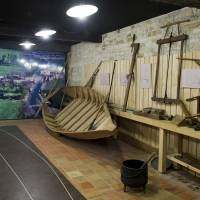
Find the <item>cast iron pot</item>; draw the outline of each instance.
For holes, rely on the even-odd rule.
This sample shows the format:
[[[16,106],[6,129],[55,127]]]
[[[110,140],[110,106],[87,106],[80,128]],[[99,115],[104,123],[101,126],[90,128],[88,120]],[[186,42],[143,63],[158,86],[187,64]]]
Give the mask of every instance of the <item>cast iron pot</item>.
[[[148,181],[148,167],[147,162],[145,165],[144,163],[146,162],[139,160],[127,160],[122,163],[121,174],[121,180],[124,185],[124,192],[126,192],[126,188],[127,186],[135,188],[141,187],[145,188],[144,189],[145,192],[146,185]],[[143,165],[145,166],[142,166]]]

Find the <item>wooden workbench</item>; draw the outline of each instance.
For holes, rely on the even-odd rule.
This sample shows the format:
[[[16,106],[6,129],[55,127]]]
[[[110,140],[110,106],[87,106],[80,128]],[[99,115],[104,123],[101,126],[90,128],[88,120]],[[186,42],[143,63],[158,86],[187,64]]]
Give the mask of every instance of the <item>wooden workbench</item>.
[[[167,158],[173,161],[198,173],[200,173],[200,169],[192,166],[184,162],[179,160],[176,158],[176,154],[172,155],[167,155],[167,131],[170,131],[175,133],[179,135],[180,139],[179,144],[182,143],[181,138],[181,136],[186,136],[191,137],[196,139],[200,139],[200,131],[195,131],[194,129],[185,127],[178,127],[174,122],[170,121],[158,120],[145,117],[133,114],[132,112],[124,112],[120,110],[116,109],[110,109],[111,113],[112,114],[121,117],[148,125],[158,128],[159,132],[159,152],[158,159],[159,157],[158,170],[159,172],[164,173],[166,172],[166,158]]]

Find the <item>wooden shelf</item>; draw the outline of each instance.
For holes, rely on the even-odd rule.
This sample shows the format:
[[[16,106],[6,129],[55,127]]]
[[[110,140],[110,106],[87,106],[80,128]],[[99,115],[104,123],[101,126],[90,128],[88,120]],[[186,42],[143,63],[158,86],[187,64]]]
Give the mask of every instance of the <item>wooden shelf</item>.
[[[182,135],[191,137],[196,139],[200,139],[200,131],[195,131],[194,129],[186,127],[178,127],[175,123],[175,122],[163,120],[159,120],[153,119],[146,117],[138,115],[136,115],[131,112],[124,112],[118,109],[110,109],[111,114],[128,119],[138,122],[155,127],[161,129],[162,129],[180,134]]]
[[[200,164],[196,161],[195,160],[190,158],[186,156],[183,156],[182,158],[181,154],[170,154],[172,155],[168,155],[167,158],[173,162],[174,162],[188,169],[200,174]]]
[[[177,154],[173,155],[168,155],[167,157],[167,136],[166,131],[170,131],[176,133],[180,136],[179,139],[179,146],[182,142],[182,136],[186,136],[191,137],[196,139],[200,139],[200,131],[195,131],[194,129],[185,127],[178,127],[175,123],[171,121],[159,120],[153,119],[138,115],[133,114],[131,111],[125,112],[124,112],[119,109],[115,108],[116,109],[110,109],[111,114],[131,120],[158,128],[159,132],[159,148],[158,146],[159,153],[158,157],[159,157],[158,169],[160,173],[165,173],[166,171],[166,158],[183,166],[189,169],[198,173],[200,173],[200,166],[198,167],[196,166],[194,162],[193,163],[190,161],[181,159],[177,157]]]
[[[176,154],[171,155],[167,155],[167,132],[165,131],[170,131],[178,134],[179,138],[178,145],[182,144],[182,136],[186,136],[191,137],[196,139],[200,139],[200,131],[195,131],[194,129],[185,127],[179,127],[174,123],[176,122],[169,121],[152,119],[150,118],[134,114],[130,111],[124,112],[119,109],[115,108],[114,109],[110,109],[111,114],[131,120],[158,128],[159,132],[159,148],[158,146],[159,153],[158,157],[159,157],[158,169],[160,173],[165,173],[166,171],[166,158],[183,166],[189,169],[198,173],[200,173],[200,165],[195,163],[188,159],[181,159],[181,157]]]

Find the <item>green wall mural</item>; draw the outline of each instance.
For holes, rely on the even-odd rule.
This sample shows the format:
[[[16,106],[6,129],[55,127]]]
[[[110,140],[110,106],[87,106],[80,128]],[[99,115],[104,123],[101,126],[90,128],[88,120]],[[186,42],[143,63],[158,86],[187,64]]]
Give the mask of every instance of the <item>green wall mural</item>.
[[[41,52],[39,51],[35,52],[25,51],[27,52],[5,49],[0,49],[0,119],[13,119],[32,118],[40,105],[44,96],[47,94],[53,84],[58,81],[60,84],[64,84],[64,73],[61,73],[64,64],[65,56],[63,53],[51,52]]]

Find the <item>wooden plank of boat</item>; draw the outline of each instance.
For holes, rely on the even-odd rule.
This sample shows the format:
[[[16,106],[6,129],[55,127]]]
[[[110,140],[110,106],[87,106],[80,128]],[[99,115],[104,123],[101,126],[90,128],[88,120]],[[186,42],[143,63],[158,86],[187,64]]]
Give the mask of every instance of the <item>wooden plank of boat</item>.
[[[84,100],[83,100],[81,104],[80,104],[75,108],[74,109],[72,112],[61,121],[59,122],[60,126],[64,126],[65,125],[78,114],[79,114],[81,110],[89,104],[89,102]]]
[[[65,129],[69,129],[83,117],[91,110],[89,109],[91,109],[96,105],[93,103],[88,104],[85,108],[83,108],[80,112],[80,113],[70,120],[66,125],[61,128]]]
[[[77,99],[72,100],[70,103],[69,103],[56,115],[55,119],[59,119],[57,118],[61,117],[62,114],[67,110],[74,104],[77,102]]]
[[[87,128],[88,128],[88,125],[89,127],[94,120],[94,116],[95,118],[97,113],[98,112],[100,111],[98,109],[97,112],[96,111],[93,115],[86,119],[84,123],[77,129],[74,131],[85,131],[86,129]],[[88,131],[90,129],[86,130]]]
[[[97,105],[96,107],[95,105],[85,116],[80,119],[77,123],[72,126],[69,130],[72,131],[76,132],[79,128],[80,127],[89,119],[96,113],[97,113],[98,109]]]
[[[85,129],[84,127],[83,131],[87,131],[91,129],[92,130],[96,130],[107,118],[105,115],[105,113],[103,114],[95,120],[95,124],[94,122],[92,128],[91,128],[89,123],[89,126],[85,126]]]
[[[69,109],[65,109],[65,113],[64,111],[61,116],[55,118],[57,122],[60,122],[64,120],[65,118],[66,117],[78,106],[82,103],[83,100],[81,99],[77,99],[76,101],[75,99],[75,103],[69,107],[67,108]]]
[[[62,130],[57,126],[54,125],[56,124],[49,124],[47,121],[46,123],[47,127],[52,131],[57,132],[58,130]]]
[[[56,118],[60,117],[63,113],[73,105],[77,100],[78,99],[75,99],[73,100],[65,106],[66,107],[62,109],[56,116]]]
[[[50,122],[56,123],[55,119],[53,119],[53,118],[48,116],[47,114],[45,117],[45,119]]]
[[[59,127],[59,125],[55,123],[50,122],[47,120],[46,120],[49,126],[50,125],[53,127]]]
[[[107,118],[104,112],[102,112],[99,116],[94,123],[94,127],[98,127],[102,122],[103,120]],[[87,130],[88,130],[88,129],[87,128]]]

